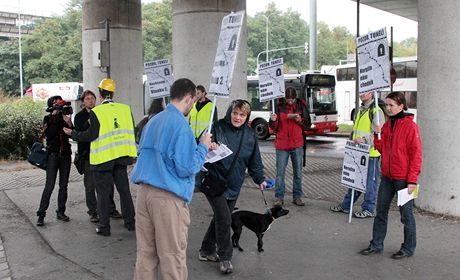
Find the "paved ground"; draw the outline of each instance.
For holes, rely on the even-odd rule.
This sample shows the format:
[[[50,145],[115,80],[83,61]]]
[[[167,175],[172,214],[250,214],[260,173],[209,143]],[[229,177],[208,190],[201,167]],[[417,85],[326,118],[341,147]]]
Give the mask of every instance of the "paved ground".
[[[356,252],[366,247],[371,233],[372,219],[362,220],[354,219],[351,224],[347,223],[347,215],[333,213],[328,210],[330,205],[340,201],[345,191],[339,184],[341,159],[309,156],[307,168],[303,170],[304,189],[307,207],[293,206],[287,196],[286,207],[292,211],[274,224],[264,238],[265,253],[257,253],[255,234],[244,228],[240,245],[247,250],[243,252],[234,251],[234,273],[226,276],[220,276],[217,264],[197,261],[196,256],[212,213],[202,193],[196,194],[191,205],[191,225],[189,233],[188,255],[189,279],[218,279],[222,277],[230,279],[376,279],[460,279],[458,232],[460,228],[458,220],[416,212],[418,243],[416,255],[408,259],[397,261],[390,259],[391,254],[399,249],[402,238],[403,229],[399,221],[399,214],[395,209],[390,212],[390,220],[385,251],[383,255],[364,257]],[[53,194],[45,226],[37,229],[35,215],[45,178],[43,170],[31,168],[26,162],[0,163],[0,280],[9,279],[131,279],[136,253],[135,234],[126,230],[120,220],[112,220],[112,236],[105,238],[96,235],[87,215],[81,176],[72,170],[69,187],[68,215],[72,219],[67,223],[56,221],[54,213],[57,191]],[[263,212],[266,208],[261,192],[247,179],[237,206],[241,209]],[[263,157],[268,178],[274,178],[274,154],[264,153]],[[265,197],[270,204],[273,199],[273,191],[265,191]],[[288,186],[292,184],[290,176],[291,170],[287,170]],[[136,185],[131,185],[134,199],[136,195]]]

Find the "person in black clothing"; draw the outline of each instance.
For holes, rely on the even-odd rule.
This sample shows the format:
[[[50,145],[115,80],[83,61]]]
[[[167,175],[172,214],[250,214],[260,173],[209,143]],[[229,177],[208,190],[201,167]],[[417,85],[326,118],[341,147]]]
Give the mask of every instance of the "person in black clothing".
[[[219,142],[226,145],[233,153],[227,157],[212,164],[206,162],[205,166],[209,173],[213,177],[228,181],[228,188],[223,194],[213,197],[205,195],[212,209],[214,214],[202,242],[198,257],[202,261],[211,261],[215,262],[220,261],[220,271],[225,274],[233,272],[233,266],[231,262],[233,249],[231,242],[231,216],[245,178],[246,168],[253,181],[262,189],[267,185],[264,175],[263,165],[255,132],[248,125],[251,109],[250,104],[244,100],[239,99],[232,102],[227,111],[225,118],[219,120],[213,123],[212,130],[213,142],[209,148],[216,149]],[[238,154],[234,164],[232,167],[233,158]]]
[[[148,111],[148,115],[146,116],[136,125],[135,130],[135,135],[136,143],[139,144],[144,126],[148,123],[148,121],[152,118],[157,114],[164,110],[165,107],[163,98],[158,98],[160,99],[155,99],[152,101]]]
[[[61,96],[51,96],[47,102],[48,107],[46,111],[50,113],[45,116],[43,121],[44,133],[46,140],[46,145],[48,156],[45,187],[42,194],[38,211],[36,213],[38,217],[37,226],[44,226],[44,220],[55,184],[58,171],[59,171],[59,180],[58,207],[56,211],[57,219],[65,222],[69,221],[69,217],[65,215],[67,196],[67,190],[71,164],[71,146],[69,142],[69,137],[63,132],[63,128],[73,128],[70,115],[63,115],[63,106],[65,103]]]
[[[90,154],[90,142],[83,142],[81,140],[78,144],[78,154],[83,157],[85,162],[84,169],[84,181],[86,204],[88,208],[87,214],[88,212],[91,222],[95,223],[99,222],[97,211],[96,187],[94,180],[91,175],[90,170],[89,158]],[[86,131],[90,125],[88,121],[90,111],[95,107],[96,101],[96,96],[91,90],[85,90],[81,97],[82,105],[83,109],[75,115],[74,122],[76,132],[77,131]],[[116,210],[116,206],[113,197],[114,193],[112,187],[111,202],[111,208],[110,217],[117,219],[121,219],[122,217],[120,213]]]

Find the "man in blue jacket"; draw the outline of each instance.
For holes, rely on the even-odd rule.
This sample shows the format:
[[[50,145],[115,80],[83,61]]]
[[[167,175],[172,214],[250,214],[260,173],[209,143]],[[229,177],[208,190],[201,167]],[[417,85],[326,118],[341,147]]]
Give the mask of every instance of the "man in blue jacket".
[[[139,148],[139,156],[131,178],[133,182],[140,185],[137,196],[136,209],[137,260],[133,279],[155,279],[158,270],[162,279],[187,279],[186,253],[188,230],[190,219],[188,205],[191,201],[194,188],[195,175],[204,163],[208,148],[211,142],[211,133],[206,133],[197,144],[192,131],[185,117],[190,112],[196,97],[196,88],[194,83],[188,79],[179,79],[174,82],[170,91],[171,102],[164,111],[155,116],[144,128]],[[162,268],[157,268],[160,263]]]

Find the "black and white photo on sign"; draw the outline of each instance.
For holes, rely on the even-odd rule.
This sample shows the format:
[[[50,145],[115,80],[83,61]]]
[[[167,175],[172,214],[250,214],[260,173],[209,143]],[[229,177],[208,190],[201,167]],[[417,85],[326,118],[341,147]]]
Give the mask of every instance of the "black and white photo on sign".
[[[162,59],[144,63],[144,71],[147,77],[147,81],[149,90],[150,97],[156,98],[160,98],[165,96],[169,96],[170,89],[171,85],[174,81],[171,66],[169,59]]]
[[[369,155],[370,145],[364,144],[359,144],[352,141],[348,140],[345,147],[345,152],[341,177],[341,184],[349,188],[365,193],[366,191],[367,178],[368,174]]]
[[[280,98],[285,96],[284,71],[283,72],[284,67],[283,58],[278,58],[265,63],[263,63],[258,66],[259,71],[259,101],[262,102],[275,99]]]
[[[239,12],[229,14],[223,18],[220,32],[216,54],[213,67],[209,89],[209,94],[220,97],[229,98],[233,73],[239,48],[241,33],[244,17],[244,11],[237,11]]]
[[[381,29],[357,38],[358,62],[358,68],[359,90],[360,93],[366,92],[389,87],[390,85],[390,60],[388,43],[386,29]]]

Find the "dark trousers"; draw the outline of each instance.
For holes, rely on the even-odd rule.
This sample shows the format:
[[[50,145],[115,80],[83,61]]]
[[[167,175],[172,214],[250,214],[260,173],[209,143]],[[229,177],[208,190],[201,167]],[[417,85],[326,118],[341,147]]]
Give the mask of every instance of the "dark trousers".
[[[217,253],[219,256],[220,261],[231,260],[232,258],[233,249],[231,239],[231,215],[237,200],[228,200],[222,195],[215,197],[206,196],[214,212],[214,216],[210,223],[202,242],[201,251],[208,256],[216,251],[216,243],[217,245]]]
[[[134,207],[129,187],[129,182],[127,172],[127,167],[124,165],[115,165],[112,170],[104,171],[95,171],[91,172],[96,185],[97,199],[97,206],[99,218],[99,228],[101,231],[110,232],[110,226],[111,198],[113,195],[113,185],[114,183],[120,196],[121,209],[125,226],[134,226],[135,221],[134,218]]]
[[[59,180],[58,203],[58,207],[56,211],[60,213],[65,213],[66,207],[65,205],[67,200],[67,190],[71,164],[71,155],[64,155],[56,153],[51,153],[48,157],[46,173],[46,180],[45,187],[42,194],[38,211],[36,212],[37,216],[42,217],[46,217],[46,212],[49,206],[51,196],[54,189],[58,172],[59,170]]]
[[[404,188],[407,188],[407,182],[400,180],[393,180],[390,178],[382,176],[377,199],[377,214],[374,220],[373,229],[373,239],[370,244],[371,248],[380,251],[382,251],[384,247],[384,241],[387,232],[388,216],[389,209],[393,198],[396,192]],[[415,219],[413,213],[413,209],[414,201],[412,200],[399,207],[399,209],[401,220],[404,226],[404,241],[401,245],[400,250],[410,256],[413,255],[416,247],[416,228]]]
[[[92,175],[91,174],[89,160],[85,160],[84,179],[85,194],[86,204],[88,209],[87,213],[92,216],[97,214],[97,210],[96,187],[96,183],[95,183]],[[116,210],[116,206],[113,198],[114,196],[114,188],[112,183],[110,202],[110,213],[111,213]]]

